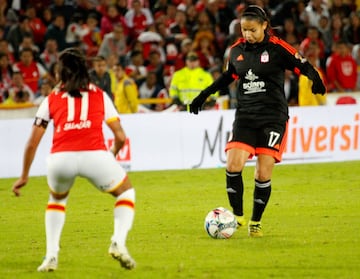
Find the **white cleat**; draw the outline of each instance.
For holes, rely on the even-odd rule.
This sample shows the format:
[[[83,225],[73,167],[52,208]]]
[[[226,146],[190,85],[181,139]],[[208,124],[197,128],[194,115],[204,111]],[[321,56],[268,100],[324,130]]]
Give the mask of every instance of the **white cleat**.
[[[113,242],[110,247],[109,249],[109,253],[112,257],[120,262],[120,265],[124,268],[131,270],[131,269],[135,268],[136,264],[136,263],[132,257],[130,255],[126,247],[124,246],[118,246],[116,242]]]
[[[55,271],[57,268],[58,263],[57,262],[57,258],[55,257],[51,257],[49,258],[45,258],[43,261],[43,262],[37,269],[38,272],[48,272]]]

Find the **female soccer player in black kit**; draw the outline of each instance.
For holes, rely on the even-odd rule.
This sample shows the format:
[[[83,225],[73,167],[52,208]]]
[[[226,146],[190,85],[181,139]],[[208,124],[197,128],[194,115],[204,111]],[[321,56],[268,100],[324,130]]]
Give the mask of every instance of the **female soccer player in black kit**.
[[[244,226],[246,222],[243,213],[243,184],[242,171],[247,160],[253,156],[257,156],[255,172],[255,186],[253,198],[253,206],[252,217],[248,224],[248,232],[250,237],[259,237],[263,236],[261,224],[261,218],[271,194],[271,178],[274,165],[281,161],[286,139],[288,118],[288,107],[284,92],[284,81],[285,69],[289,69],[296,73],[305,75],[313,82],[311,91],[315,94],[325,94],[326,89],[318,73],[309,62],[300,56],[294,48],[284,41],[270,34],[270,27],[269,20],[263,9],[252,4],[244,10],[241,19],[241,29],[243,37],[232,46],[226,68],[222,75],[196,97],[190,105],[190,112],[197,114],[208,96],[238,79],[237,95],[238,103],[233,124],[232,133],[225,149],[227,155],[226,174],[226,184],[228,197],[239,226]]]

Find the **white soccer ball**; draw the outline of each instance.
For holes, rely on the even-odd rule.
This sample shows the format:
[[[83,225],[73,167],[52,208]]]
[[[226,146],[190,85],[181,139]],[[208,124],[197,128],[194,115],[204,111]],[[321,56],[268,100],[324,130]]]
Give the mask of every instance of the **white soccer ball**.
[[[237,221],[233,213],[227,209],[222,207],[219,207],[212,210],[206,215],[204,225],[206,231],[210,237],[217,239],[226,239],[231,237],[236,230],[237,225]]]

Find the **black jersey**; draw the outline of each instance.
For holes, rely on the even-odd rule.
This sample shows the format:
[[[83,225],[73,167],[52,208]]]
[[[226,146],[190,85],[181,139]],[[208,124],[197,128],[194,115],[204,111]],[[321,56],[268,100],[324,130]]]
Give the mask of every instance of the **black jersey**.
[[[297,50],[281,39],[275,36],[268,36],[260,43],[250,44],[242,38],[238,40],[235,44],[231,46],[226,70],[218,80],[214,83],[214,87],[210,89],[212,91],[227,85],[231,83],[234,79],[238,79],[238,86],[236,91],[238,102],[236,114],[236,118],[242,120],[238,123],[241,123],[246,126],[260,126],[266,123],[277,121],[284,122],[289,118],[288,113],[288,106],[284,90],[285,68],[297,73],[301,73],[307,76],[311,79],[317,74],[316,70],[304,59],[298,55]]]

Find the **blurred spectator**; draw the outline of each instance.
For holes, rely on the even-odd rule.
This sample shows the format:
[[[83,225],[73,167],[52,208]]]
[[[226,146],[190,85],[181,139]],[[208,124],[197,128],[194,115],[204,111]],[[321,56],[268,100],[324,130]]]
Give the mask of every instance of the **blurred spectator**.
[[[70,20],[70,21],[66,28],[66,34],[65,38],[66,46],[69,47],[79,47],[83,39],[83,37],[90,31],[86,28],[84,28],[84,19],[82,14],[78,12],[75,12]]]
[[[96,56],[99,51],[102,42],[102,38],[100,29],[98,26],[98,19],[96,14],[92,13],[90,13],[86,20],[86,24],[82,27],[87,30],[87,34],[83,36],[81,48],[83,49],[87,57],[88,56]]]
[[[186,66],[179,70],[174,73],[171,80],[169,92],[170,96],[173,100],[173,103],[178,105],[180,110],[186,110],[188,105],[199,93],[213,82],[213,79],[211,74],[200,67],[200,63],[199,58],[196,52],[191,51],[187,54],[186,61]],[[216,101],[213,99],[205,104],[205,108],[213,107]]]
[[[123,28],[121,24],[116,24],[113,31],[105,35],[103,39],[99,49],[98,54],[106,58],[112,53],[116,54],[117,57],[122,57],[126,55],[128,50],[127,42],[127,38],[123,31]]]
[[[207,31],[200,31],[196,33],[193,43],[192,50],[196,51],[200,61],[200,66],[206,70],[210,68],[215,65],[216,52],[215,47],[215,38],[214,36],[211,32]]]
[[[297,30],[295,24],[294,20],[292,17],[288,17],[283,20],[284,23],[282,28],[278,33],[277,35],[281,38],[287,42],[292,45],[296,45],[301,43],[302,37]]]
[[[37,45],[40,50],[42,50],[44,46],[44,38],[47,27],[43,22],[40,17],[37,16],[37,12],[36,7],[30,4],[28,4],[26,8],[26,9],[25,13],[29,20],[29,24],[32,31],[33,39],[34,43]]]
[[[168,93],[164,86],[159,83],[158,80],[156,72],[150,71],[148,73],[144,82],[140,84],[139,89],[139,98],[168,98]],[[167,106],[166,104],[145,104],[144,106],[149,109],[156,111],[160,111],[164,110]]]
[[[48,79],[44,78],[46,79],[42,79],[40,83],[39,93],[38,96],[36,96],[33,102],[33,104],[38,105],[40,105],[45,98],[47,96],[51,93],[53,86],[52,82]]]
[[[114,2],[116,3],[115,4],[118,10],[121,15],[125,16],[125,15],[128,10],[127,0],[118,0]]]
[[[59,54],[56,40],[52,38],[49,38],[45,43],[45,47],[39,57],[40,59],[40,61],[45,67],[49,72],[51,65],[53,65],[53,63],[57,62]]]
[[[95,84],[107,93],[111,99],[112,100],[114,99],[113,94],[111,88],[111,80],[110,75],[107,70],[107,62],[104,56],[97,56],[92,59],[93,63],[93,67],[90,71],[89,74],[92,82]]]
[[[33,52],[34,58],[34,60],[38,60],[40,53],[40,49],[35,43],[33,39],[33,36],[29,33],[25,33],[27,34],[24,34],[23,38],[19,46],[19,52],[21,53],[22,50],[26,48],[30,48]]]
[[[103,37],[107,34],[113,31],[113,26],[119,24],[123,27],[123,31],[125,35],[129,35],[128,27],[125,21],[125,17],[121,14],[119,12],[116,6],[117,5],[112,4],[107,7],[107,12],[101,17],[100,24],[101,36]]]
[[[187,20],[185,11],[178,9],[177,9],[176,13],[175,20],[171,25],[170,23],[169,30],[170,32],[173,36],[175,40],[174,42],[175,42],[178,48],[179,48],[182,40],[190,35],[191,31],[191,28],[189,31],[188,26],[186,20]]]
[[[326,105],[326,95],[312,94],[312,81],[306,76],[300,74],[299,79],[298,102],[299,106],[311,106]],[[305,53],[305,57],[314,67],[319,73],[320,77],[322,78],[325,84],[326,84],[325,74],[319,66],[320,62],[319,63],[320,57],[320,48],[316,42],[311,42]]]
[[[11,45],[10,45],[6,39],[0,39],[0,52],[6,53],[8,55],[10,63],[14,63],[15,62],[15,58],[13,49]]]
[[[152,50],[149,55],[148,62],[146,66],[147,69],[147,73],[152,72],[156,74],[157,79],[157,83],[161,85],[163,87],[165,87],[164,77],[165,69],[164,64],[161,60],[160,53],[156,50]]]
[[[217,0],[217,11],[215,14],[216,18],[216,22],[219,26],[220,30],[223,34],[228,34],[228,29],[231,22],[236,18],[235,16],[235,12],[229,5],[227,0]]]
[[[352,92],[356,90],[357,80],[357,64],[355,59],[351,55],[350,47],[346,42],[342,41],[338,41],[335,45],[334,51],[327,61],[326,66],[326,71],[327,79],[329,83],[329,91],[342,92]]]
[[[12,74],[13,72],[12,67],[10,63],[9,58],[7,54],[3,52],[0,52],[0,103],[4,101],[6,98],[6,96],[4,96],[4,92],[10,87],[12,79]]]
[[[30,87],[25,84],[23,78],[23,76],[21,72],[14,71],[12,77],[11,85],[9,87],[4,94],[8,97],[7,98],[3,103],[4,104],[11,105],[21,103],[31,103],[34,99],[34,94]]]
[[[324,58],[325,60],[325,45],[320,35],[321,35],[317,27],[313,26],[309,26],[307,29],[307,33],[305,38],[301,41],[299,48],[299,52],[304,56],[305,56],[310,45],[310,44],[315,43],[318,45],[320,53],[319,54],[319,55],[321,66],[323,69],[325,64]]]
[[[57,42],[59,52],[60,51],[64,50],[67,46],[66,41],[66,28],[65,19],[63,14],[55,14],[51,24],[49,25],[44,37],[45,42],[49,39],[55,39]]]
[[[0,26],[6,26],[7,22],[6,16],[8,11],[10,7],[9,3],[8,2],[10,1],[4,0],[0,0]]]
[[[126,75],[125,70],[122,64],[118,63],[114,68],[115,78],[116,76],[116,83],[114,92],[114,103],[117,109],[120,114],[136,113],[138,110],[138,104],[139,94],[137,86],[133,79]]]
[[[54,85],[58,84],[59,80],[59,62],[57,61],[55,62],[53,62],[50,66],[48,73],[45,78],[52,84]]]
[[[197,22],[193,27],[191,31],[191,37],[194,38],[196,33],[200,31],[207,31],[211,33],[213,33],[215,28],[214,27],[211,22],[209,17],[205,10],[203,11],[198,14]]]
[[[350,5],[343,0],[332,0],[331,3],[332,1],[329,11],[331,15],[333,15],[337,14],[341,18],[347,21],[352,11],[352,9]]]
[[[53,15],[52,10],[48,6],[44,8],[41,12],[40,17],[44,25],[47,27],[52,23]]]
[[[130,57],[130,63],[126,66],[125,71],[126,69],[126,74],[135,81],[138,85],[144,81],[146,77],[147,73],[147,69],[144,63],[143,53],[140,51],[135,50],[131,52]]]
[[[360,12],[352,12],[350,15],[350,20],[349,24],[344,27],[344,40],[348,43],[353,45],[358,44],[360,43]]]
[[[51,11],[53,16],[61,14],[63,17],[65,22],[64,22],[66,27],[67,26],[72,18],[74,11],[75,10],[74,5],[67,4],[65,0],[55,0],[51,1],[53,2],[50,6]]]
[[[157,32],[155,25],[152,25],[147,28],[147,30],[143,32],[138,36],[137,41],[138,41],[142,44],[142,48],[143,58],[146,64],[148,61],[150,52],[154,50],[156,50],[160,55],[160,57],[161,61],[165,62],[165,52],[163,47],[164,45],[162,36]]]
[[[315,27],[319,28],[319,22],[321,17],[324,16],[328,18],[330,17],[330,15],[329,10],[327,6],[323,1],[324,0],[310,0],[306,7],[302,16],[302,18],[305,23],[306,27],[314,26]]]
[[[186,66],[186,58],[187,54],[191,51],[193,42],[190,38],[185,38],[181,43],[180,51],[175,60],[174,65],[174,70],[176,71]]]
[[[6,36],[6,39],[12,47],[14,51],[14,55],[16,60],[18,60],[19,56],[19,47],[22,41],[25,34],[31,34],[32,30],[31,29],[29,20],[27,16],[23,15],[22,15],[20,16],[19,17],[19,21],[10,28]]]
[[[24,83],[28,85],[34,93],[37,92],[38,88],[39,80],[44,77],[46,76],[47,72],[45,68],[39,63],[34,60],[33,50],[29,48],[25,48],[21,50],[20,54],[20,58],[19,62],[16,62],[13,67],[13,71],[22,73]]]
[[[133,40],[134,40],[151,25],[155,22],[154,21],[151,11],[147,8],[143,7],[141,2],[138,0],[133,0],[131,5],[132,5],[125,15],[125,18],[126,24],[129,29],[129,35],[132,41]]]
[[[343,21],[339,14],[333,14],[330,20],[330,28],[322,33],[322,37],[323,37],[325,45],[325,52],[326,58],[332,53],[333,49],[333,45],[337,42],[341,40],[343,40]]]

